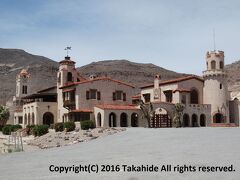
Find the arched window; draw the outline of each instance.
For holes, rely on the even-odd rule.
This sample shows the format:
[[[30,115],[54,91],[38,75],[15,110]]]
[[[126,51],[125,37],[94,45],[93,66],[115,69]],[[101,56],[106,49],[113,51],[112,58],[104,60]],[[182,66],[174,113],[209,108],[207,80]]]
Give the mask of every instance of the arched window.
[[[224,65],[223,61],[220,61],[220,69],[223,69],[224,67]]]
[[[73,82],[73,79],[72,74],[73,73],[69,72],[67,74],[67,81],[69,82]]]
[[[183,127],[189,127],[190,125],[189,119],[190,119],[188,114],[184,114],[183,117]]]
[[[199,99],[198,101],[199,98],[198,95],[198,91],[196,89],[192,89],[190,93],[190,104],[198,104],[199,103]]]
[[[216,61],[214,60],[212,61],[211,62],[211,69],[216,69]]]
[[[24,117],[24,123],[26,126],[27,122],[27,114],[25,114]]]
[[[122,113],[120,116],[120,126],[123,127],[127,127],[128,126],[127,115],[126,113]]]
[[[28,115],[28,119],[27,124],[30,125],[31,120],[31,116],[29,112]]]

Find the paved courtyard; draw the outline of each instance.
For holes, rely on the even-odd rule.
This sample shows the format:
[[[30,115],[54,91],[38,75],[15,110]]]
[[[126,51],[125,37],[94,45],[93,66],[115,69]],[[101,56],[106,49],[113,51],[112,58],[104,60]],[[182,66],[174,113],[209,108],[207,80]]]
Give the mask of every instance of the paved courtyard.
[[[237,180],[240,176],[240,128],[185,128],[157,129],[135,128],[128,128],[127,131],[101,138],[88,142],[65,147],[33,151],[35,152],[9,154],[0,156],[0,179],[45,179],[75,179],[104,180],[108,179],[131,180],[138,180],[165,179],[177,180],[186,179],[193,180],[197,179],[202,180],[226,180],[230,179]],[[112,173],[102,172],[97,174],[95,173],[90,174],[81,172],[77,174],[70,172],[66,173],[52,172],[49,171],[49,165],[60,166],[76,166],[80,164],[83,165],[93,164],[128,165],[155,165],[160,167],[165,164],[176,166],[190,165],[195,166],[229,166],[232,164],[235,169],[235,172],[186,172],[182,173],[176,172],[151,172],[147,173],[143,172],[123,172],[122,168],[119,172]]]

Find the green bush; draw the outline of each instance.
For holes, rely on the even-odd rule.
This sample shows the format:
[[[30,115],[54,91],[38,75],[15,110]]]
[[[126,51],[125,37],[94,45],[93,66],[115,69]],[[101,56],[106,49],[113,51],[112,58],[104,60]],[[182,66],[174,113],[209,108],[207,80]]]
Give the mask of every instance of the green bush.
[[[2,128],[5,126],[1,125],[0,125],[0,131],[2,131]]]
[[[70,122],[65,122],[63,125],[64,130],[66,127],[67,131],[67,132],[75,130],[75,123],[72,121],[68,121]]]
[[[26,127],[26,131],[27,135],[32,135],[33,134],[33,130],[35,126],[36,125],[27,125]]]
[[[49,126],[47,125],[37,125],[33,128],[33,132],[32,130],[34,136],[41,136],[49,132],[48,131]]]
[[[54,128],[56,132],[63,131],[64,129],[64,124],[61,122],[57,123],[55,123],[54,126]]]
[[[84,130],[91,129],[95,128],[95,124],[94,121],[88,120],[83,121],[79,122],[81,123],[81,129]]]
[[[22,128],[22,126],[18,124],[17,125],[13,125],[7,124],[9,125],[5,125],[2,129],[2,133],[6,135],[10,135],[12,131],[13,132],[17,131],[17,130]]]
[[[10,135],[11,133],[11,131],[12,125],[5,125],[2,129],[2,133],[5,135]]]

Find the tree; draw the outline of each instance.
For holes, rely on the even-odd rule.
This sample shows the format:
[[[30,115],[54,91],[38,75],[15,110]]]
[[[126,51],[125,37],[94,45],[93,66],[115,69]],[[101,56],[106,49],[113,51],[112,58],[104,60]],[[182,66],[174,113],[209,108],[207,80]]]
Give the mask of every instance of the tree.
[[[9,109],[3,106],[0,106],[0,124],[1,126],[5,125],[10,116],[10,114]]]
[[[153,106],[151,102],[149,104],[145,104],[141,99],[139,103],[140,107],[140,108],[142,112],[144,117],[147,119],[148,123],[148,126],[150,129],[151,125],[151,120],[155,115],[155,111],[153,110]]]
[[[183,111],[185,107],[183,104],[179,103],[175,104],[175,114],[173,120],[173,126],[179,128],[177,127],[181,127],[181,117],[183,113]]]

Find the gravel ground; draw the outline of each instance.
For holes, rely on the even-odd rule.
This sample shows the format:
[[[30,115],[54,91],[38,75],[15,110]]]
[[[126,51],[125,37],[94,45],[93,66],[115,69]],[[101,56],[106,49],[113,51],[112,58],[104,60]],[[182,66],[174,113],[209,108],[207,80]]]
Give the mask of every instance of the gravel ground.
[[[119,179],[120,180],[147,180],[162,179],[179,180],[183,179],[192,180],[238,180],[240,176],[240,145],[239,141],[240,137],[240,128],[182,128],[158,129],[136,128],[127,128],[127,130],[113,135],[95,139],[86,143],[80,143],[69,146],[57,147],[49,149],[45,149],[26,153],[23,152],[4,155],[0,157],[0,179],[8,180],[9,179],[42,179],[58,179],[111,180]],[[169,164],[173,166],[191,165],[196,167],[203,166],[227,166],[232,164],[235,170],[234,172],[185,172],[181,173],[177,172],[139,172],[123,172],[122,168],[119,172],[111,173],[107,172],[95,173],[90,174],[86,172],[81,172],[77,174],[70,172],[66,173],[50,172],[49,169],[50,165],[59,166],[74,166],[92,164],[129,165],[155,165],[160,167],[165,164]]]

